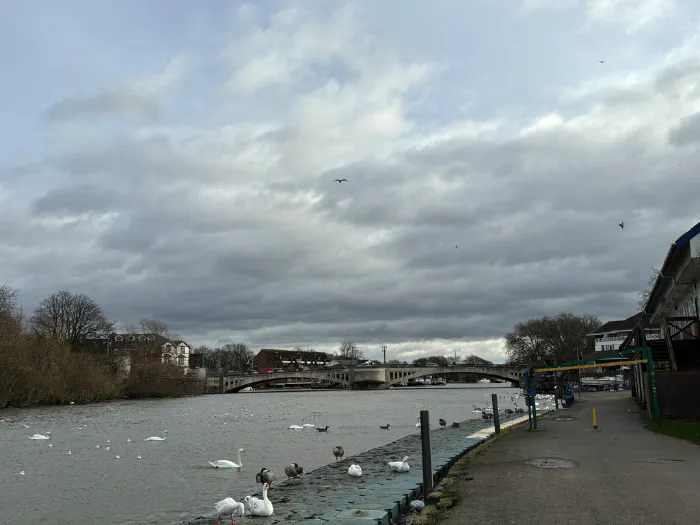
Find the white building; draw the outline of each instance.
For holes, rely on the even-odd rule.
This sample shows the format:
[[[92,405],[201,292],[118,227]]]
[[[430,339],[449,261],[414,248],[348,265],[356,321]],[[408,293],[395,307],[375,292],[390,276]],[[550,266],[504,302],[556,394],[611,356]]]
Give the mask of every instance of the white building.
[[[638,325],[642,316],[642,312],[623,320],[616,320],[610,321],[602,325],[594,332],[586,335],[594,340],[594,350],[597,352],[613,352],[619,350],[621,345]],[[661,332],[658,326],[645,326],[645,332],[647,340],[653,340],[662,338]]]
[[[700,369],[700,319],[698,313],[698,297],[700,293],[700,222],[675,241],[670,248],[651,291],[644,312],[651,322],[659,324],[668,347],[672,371]]]

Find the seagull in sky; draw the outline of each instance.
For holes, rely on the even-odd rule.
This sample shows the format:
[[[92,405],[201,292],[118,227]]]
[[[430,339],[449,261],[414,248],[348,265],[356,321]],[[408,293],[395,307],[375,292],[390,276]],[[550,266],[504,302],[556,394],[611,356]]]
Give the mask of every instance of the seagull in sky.
[[[600,65],[601,64],[603,64],[606,62],[603,60],[599,60]]]
[[[348,180],[344,178],[342,179],[335,179],[334,182],[342,183],[343,182],[348,182]]]

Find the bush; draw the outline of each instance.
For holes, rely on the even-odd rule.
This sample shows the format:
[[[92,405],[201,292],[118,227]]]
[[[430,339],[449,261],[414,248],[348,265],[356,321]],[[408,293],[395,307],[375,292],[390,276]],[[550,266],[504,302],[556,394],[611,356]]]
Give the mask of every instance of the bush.
[[[130,374],[125,380],[122,386],[122,395],[129,398],[162,397],[171,397],[202,394],[202,384],[195,379],[183,375],[183,370],[176,365],[155,363],[154,364],[132,365]]]

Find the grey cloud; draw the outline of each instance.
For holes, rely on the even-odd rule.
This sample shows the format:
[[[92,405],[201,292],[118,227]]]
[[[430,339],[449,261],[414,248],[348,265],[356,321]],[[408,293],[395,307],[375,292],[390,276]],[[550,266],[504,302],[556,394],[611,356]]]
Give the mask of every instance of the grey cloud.
[[[158,118],[161,112],[157,97],[152,95],[131,90],[124,89],[92,95],[75,95],[53,104],[44,112],[48,120],[57,122],[78,119],[99,117],[108,115],[121,116],[133,116],[148,120],[154,120]]]
[[[682,119],[680,123],[669,132],[669,142],[674,145],[680,147],[698,143],[700,140],[700,111],[683,119]]]
[[[64,214],[77,214],[93,212],[103,212],[117,209],[123,202],[123,196],[117,191],[90,185],[80,185],[55,188],[49,191],[33,202],[34,213],[59,215]]]
[[[412,134],[375,151],[363,141],[352,143],[329,161],[311,147],[318,138],[286,114],[269,116],[275,123],[258,126],[239,123],[214,129],[168,128],[115,132],[108,141],[83,144],[55,153],[43,163],[61,176],[33,190],[41,194],[27,210],[12,210],[0,216],[0,255],[8,282],[19,287],[28,310],[46,293],[65,287],[94,296],[116,320],[128,322],[143,316],[161,319],[193,343],[241,339],[254,346],[331,346],[346,338],[363,345],[410,344],[411,351],[435,341],[481,341],[500,337],[519,319],[566,310],[595,313],[604,318],[628,317],[636,308],[636,293],[645,285],[648,265],[660,263],[671,240],[696,221],[697,198],[694,192],[659,191],[664,187],[692,187],[700,154],[692,148],[673,150],[655,135],[683,114],[681,110],[669,120],[652,105],[660,97],[667,102],[679,93],[696,96],[682,87],[700,74],[696,64],[690,61],[661,71],[650,83],[590,96],[598,106],[574,124],[522,135],[502,130],[483,136],[456,133],[439,141],[421,137],[421,122],[415,122]],[[115,111],[127,102],[118,99],[59,103],[49,112],[57,119]],[[669,134],[672,145],[691,144],[700,130],[697,115],[689,115]],[[605,118],[611,126],[625,122],[626,111],[641,119],[637,129],[607,132]],[[153,119],[158,114],[144,100],[131,114]],[[685,98],[678,103],[690,113],[696,106]],[[290,163],[290,150],[304,162]],[[332,182],[339,177],[350,181],[341,185]],[[598,129],[589,122],[603,120]]]

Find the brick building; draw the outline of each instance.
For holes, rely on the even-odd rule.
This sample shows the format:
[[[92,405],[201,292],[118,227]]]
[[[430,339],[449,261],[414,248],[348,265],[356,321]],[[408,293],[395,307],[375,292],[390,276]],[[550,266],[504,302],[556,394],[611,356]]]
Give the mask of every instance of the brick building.
[[[285,369],[316,368],[326,366],[331,360],[330,356],[323,352],[300,350],[261,349],[255,357],[255,364],[258,371],[273,369]]]

